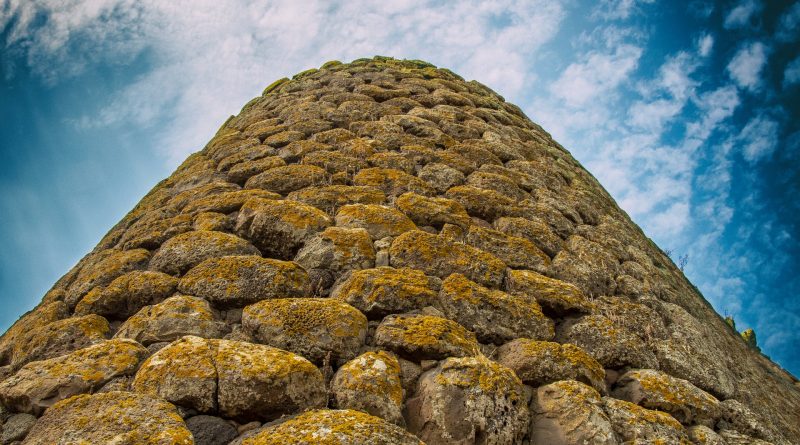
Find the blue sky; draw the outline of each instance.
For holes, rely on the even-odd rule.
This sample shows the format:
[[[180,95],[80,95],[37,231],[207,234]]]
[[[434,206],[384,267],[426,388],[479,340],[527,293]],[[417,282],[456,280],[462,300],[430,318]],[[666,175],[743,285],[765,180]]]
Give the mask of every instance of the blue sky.
[[[380,1],[309,1],[0,0],[0,279],[1,329],[37,303],[47,289],[99,240],[158,180],[168,175],[186,155],[200,149],[225,119],[274,80],[335,59],[345,61],[376,54],[426,60],[485,83],[519,106],[574,154],[601,182],[650,237],[675,257],[689,255],[685,272],[720,313],[734,316],[740,329],[755,327],[763,351],[795,374],[800,376],[800,259],[800,198],[800,2],[745,0],[710,2],[536,0],[524,2],[504,0],[446,2],[426,0]]]

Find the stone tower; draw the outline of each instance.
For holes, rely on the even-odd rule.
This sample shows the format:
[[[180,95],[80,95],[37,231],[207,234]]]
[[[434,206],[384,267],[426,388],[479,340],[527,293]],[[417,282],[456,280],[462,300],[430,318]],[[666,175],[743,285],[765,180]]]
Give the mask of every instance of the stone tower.
[[[514,106],[483,85],[426,63],[377,57],[344,64],[335,61],[274,83],[223,125],[212,140],[157,186],[0,339],[2,443],[45,444],[622,444],[800,444],[800,388],[796,379],[752,348],[720,318],[674,264],[629,218],[569,153]]]

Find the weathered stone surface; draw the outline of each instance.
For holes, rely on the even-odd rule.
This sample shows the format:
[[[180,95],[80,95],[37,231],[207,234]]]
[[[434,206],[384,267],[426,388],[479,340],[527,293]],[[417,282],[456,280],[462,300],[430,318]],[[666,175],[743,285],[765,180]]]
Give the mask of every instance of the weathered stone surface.
[[[431,195],[435,193],[433,188],[421,179],[399,170],[394,169],[372,168],[368,168],[360,171],[353,177],[353,184],[359,186],[369,186],[379,189],[389,196],[398,196],[408,192],[412,192],[423,195]]]
[[[150,269],[173,275],[181,274],[207,259],[233,255],[256,255],[260,253],[255,247],[243,239],[227,233],[208,231],[192,231],[174,237],[165,242],[154,254],[149,264]]]
[[[284,299],[267,300],[245,307],[242,316],[242,325],[245,331],[259,342],[297,353],[316,363],[322,363],[330,353],[332,360],[343,363],[355,357],[364,341],[367,329],[367,318],[350,305],[334,299],[312,298],[286,298]]]
[[[509,235],[527,239],[533,243],[550,257],[554,257],[563,247],[563,240],[557,235],[553,231],[547,223],[538,218],[506,217],[501,217],[494,221],[494,228]]]
[[[401,382],[401,369],[397,358],[390,354],[382,351],[365,353],[346,363],[337,371],[331,383],[331,389],[338,409],[350,409],[365,412],[401,426],[405,423],[401,413],[403,402],[403,388]]]
[[[713,427],[720,416],[719,402],[711,395],[701,390],[685,380],[676,378],[658,371],[642,369],[629,371],[619,378],[612,393],[615,397],[635,403],[649,409],[657,409],[668,413],[685,425],[698,424]]]
[[[213,212],[227,214],[237,211],[249,200],[254,198],[269,199],[280,199],[280,195],[276,193],[255,189],[251,190],[236,190],[217,194],[190,202],[183,208],[182,212],[187,213],[196,214],[206,212]]]
[[[428,197],[410,192],[399,196],[395,203],[398,209],[405,213],[413,222],[420,226],[430,226],[439,228],[446,224],[452,224],[464,228],[468,227],[470,223],[470,218],[464,209],[458,202],[444,198],[432,197]]]
[[[408,268],[377,267],[379,268],[354,271],[347,279],[332,291],[331,297],[344,301],[362,312],[369,317],[379,319],[386,315],[405,312],[433,305],[435,303],[440,283],[438,279],[426,276],[422,271]]]
[[[245,188],[250,189],[261,189],[284,195],[284,196],[294,191],[313,186],[327,185],[328,175],[325,170],[319,167],[310,165],[299,165],[294,164],[273,168],[256,175],[249,178],[245,184]]]
[[[363,444],[386,445],[424,445],[421,441],[401,428],[383,420],[365,413],[351,410],[312,410],[276,425],[263,428],[253,435],[243,439],[234,445],[299,445],[311,443],[322,445],[358,445]]]
[[[416,225],[404,214],[394,208],[378,205],[358,204],[343,206],[336,214],[335,221],[337,226],[348,228],[360,228],[365,229],[374,240],[392,236],[397,236],[405,232],[416,229]]]
[[[606,368],[618,368],[626,366],[645,368],[654,368],[658,365],[655,356],[638,336],[601,315],[589,315],[581,318],[569,320],[560,327],[556,340],[561,343],[572,343],[582,348]]]
[[[533,340],[524,338],[520,338],[505,344],[496,351],[496,361],[513,370],[523,382],[535,387],[561,380],[574,380],[588,385],[602,393],[606,393],[605,372],[602,366],[584,351],[575,345]]]
[[[290,193],[287,199],[301,202],[318,208],[332,215],[340,208],[346,205],[355,204],[371,204],[375,205],[382,204],[386,201],[386,195],[380,190],[374,187],[362,186],[333,185],[321,187],[311,187]]]
[[[604,411],[599,393],[590,387],[573,380],[564,380],[539,387],[535,392],[531,405],[532,418],[529,436],[532,443],[539,444],[565,445],[582,444],[615,445],[620,443],[610,421]]]
[[[375,334],[375,344],[390,350],[405,358],[417,362],[424,360],[440,360],[450,357],[474,356],[478,354],[479,346],[474,334],[454,321],[432,315],[416,314],[387,315],[377,328]]]
[[[152,306],[147,306],[131,317],[121,325],[115,334],[115,338],[126,338],[135,340],[144,345],[161,342],[170,342],[186,335],[191,335],[206,338],[221,338],[227,333],[228,329],[224,322],[220,321],[206,300],[197,297],[182,295],[176,295]]]
[[[300,297],[307,296],[310,291],[309,277],[306,271],[296,263],[253,256],[229,256],[206,260],[188,271],[180,281],[178,287],[181,292],[206,299],[214,305],[221,307],[240,307],[266,299],[277,298]]]
[[[143,249],[134,249],[121,251],[113,250],[107,250],[92,256],[91,263],[83,267],[76,277],[73,283],[66,291],[64,300],[70,308],[73,308],[84,295],[97,286],[105,286],[116,278],[130,271],[144,269],[150,259],[150,253]]]
[[[0,363],[5,364],[9,363],[13,355],[13,348],[17,341],[26,336],[32,331],[39,328],[68,316],[68,309],[66,305],[63,301],[55,301],[47,303],[43,303],[24,315],[12,325],[0,339]]]
[[[444,361],[436,368],[422,375],[419,380],[416,394],[408,401],[406,418],[410,431],[429,445],[458,444],[506,444],[519,443],[528,431],[529,413],[523,385],[512,371],[483,357],[451,358]]]
[[[552,271],[555,277],[564,281],[574,284],[588,296],[613,295],[616,287],[615,279],[619,264],[618,260],[598,244],[577,235],[573,235],[567,241],[564,249],[557,254],[552,263]]]
[[[104,288],[95,288],[84,296],[75,308],[75,315],[87,315],[92,313],[103,316],[109,319],[126,319],[137,312],[143,307],[160,302],[175,293],[177,289],[178,279],[164,273],[151,271],[133,271],[119,277]]]
[[[227,445],[238,436],[238,432],[236,428],[227,421],[221,418],[207,415],[198,415],[190,418],[185,421],[187,427],[192,434],[195,445]]]
[[[325,269],[339,272],[347,270],[367,269],[375,266],[376,255],[372,241],[367,230],[360,228],[329,227],[308,240],[295,257],[295,261],[307,270],[318,269]]]
[[[187,336],[162,349],[145,361],[137,373],[132,386],[135,391],[160,397],[174,404],[194,409],[202,413],[218,413],[224,417],[242,420],[263,419],[268,420],[308,408],[322,406],[325,402],[324,382],[322,375],[315,366],[303,358],[289,352],[267,346],[227,340],[211,340]]]
[[[76,317],[59,320],[31,330],[17,340],[13,347],[10,366],[17,368],[29,362],[56,357],[103,341],[108,337],[110,330],[107,320],[97,315],[92,314],[87,316]]]
[[[773,445],[769,442],[765,441],[746,435],[734,430],[721,430],[720,433],[720,437],[725,441],[726,445]]]
[[[150,355],[146,348],[132,340],[110,340],[56,358],[28,363],[12,376],[0,383],[0,399],[3,405],[16,411],[40,415],[46,408],[59,401],[74,395],[95,391],[114,378],[133,374],[141,360]]]
[[[465,238],[466,243],[481,250],[488,252],[505,262],[508,267],[519,269],[530,269],[543,273],[547,271],[550,265],[550,258],[530,241],[526,239],[507,235],[502,232],[481,227],[476,225],[471,225]]]
[[[498,218],[505,216],[518,216],[521,210],[515,201],[495,191],[491,190],[482,189],[470,186],[457,186],[448,190],[444,196],[455,201],[462,205],[470,216],[480,218],[491,223]]]
[[[700,425],[696,425],[687,429],[687,434],[692,443],[699,445],[728,445],[727,442],[712,429],[708,427]]]
[[[720,418],[717,424],[717,428],[721,430],[735,430],[746,435],[770,441],[780,441],[779,436],[770,426],[766,425],[760,417],[745,405],[738,401],[733,399],[729,399],[720,402]]]
[[[2,428],[2,434],[0,434],[0,443],[7,444],[20,443],[14,441],[20,441],[24,439],[36,422],[36,417],[30,414],[24,413],[12,415],[3,425]]]
[[[321,231],[333,223],[323,211],[309,205],[287,200],[276,200],[254,199],[245,203],[239,213],[236,224],[236,233],[254,243],[262,252],[264,256],[287,260],[291,260],[303,243],[317,232]]]
[[[455,273],[460,273],[472,280],[488,286],[497,288],[502,283],[506,264],[492,255],[466,245],[455,243],[444,238],[418,230],[407,232],[396,238],[393,242],[390,249],[390,263],[395,268],[408,267],[421,270],[427,274],[443,278]]]
[[[445,164],[437,163],[428,163],[420,171],[418,176],[430,184],[434,188],[437,193],[442,194],[452,187],[458,186],[463,184],[465,180],[464,174],[458,170]]]
[[[527,270],[509,270],[507,274],[506,283],[507,292],[511,294],[535,299],[545,313],[557,316],[563,316],[571,314],[585,314],[591,312],[593,305],[577,287],[565,282],[547,277],[536,272]]]
[[[668,414],[660,411],[647,409],[629,402],[609,397],[603,397],[603,402],[606,413],[620,439],[625,443],[639,443],[643,444],[660,442],[681,445],[690,445],[683,426],[674,418]]]
[[[480,341],[499,345],[516,338],[522,337],[545,340],[553,339],[554,333],[554,322],[542,314],[541,309],[534,300],[515,296],[501,291],[486,288],[468,279],[463,275],[457,273],[451,275],[444,280],[438,297],[439,305],[444,314],[475,333]]]
[[[160,399],[145,395],[126,392],[109,392],[93,395],[79,395],[62,401],[52,406],[37,422],[31,430],[25,440],[25,445],[53,445],[53,438],[59,438],[60,443],[95,444],[107,443],[128,444],[189,445],[193,443],[191,434],[174,406]]]

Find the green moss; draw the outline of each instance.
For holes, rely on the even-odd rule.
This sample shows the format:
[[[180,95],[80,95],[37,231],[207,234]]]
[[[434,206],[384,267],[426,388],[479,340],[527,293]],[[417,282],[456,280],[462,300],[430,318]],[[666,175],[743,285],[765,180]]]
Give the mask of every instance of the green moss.
[[[265,95],[269,94],[275,90],[277,88],[287,82],[291,80],[287,78],[283,78],[278,80],[277,80],[265,88],[262,93],[262,96]]]

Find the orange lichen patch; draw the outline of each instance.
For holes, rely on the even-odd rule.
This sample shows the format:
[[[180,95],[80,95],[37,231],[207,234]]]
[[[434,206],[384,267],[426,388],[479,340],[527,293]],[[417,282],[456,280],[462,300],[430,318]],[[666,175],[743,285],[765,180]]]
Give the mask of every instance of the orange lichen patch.
[[[353,307],[338,300],[321,298],[287,298],[261,301],[245,308],[242,315],[242,328],[260,342],[297,353],[317,363],[321,362],[329,352],[337,359],[346,360],[354,357],[365,338],[367,329],[367,318]]]
[[[366,230],[374,240],[380,239],[391,236],[397,236],[407,231],[417,229],[416,225],[405,215],[399,211],[387,206],[363,204],[355,204],[342,207],[337,213],[335,219],[336,225],[349,228],[362,228]]]
[[[331,388],[338,408],[362,411],[400,425],[404,424],[401,412],[403,401],[403,390],[401,380],[401,368],[398,360],[394,355],[381,351],[365,353],[348,362],[338,370],[331,383]]]
[[[15,374],[0,383],[0,399],[5,406],[19,412],[25,412],[37,415],[54,403],[77,394],[94,391],[113,378],[133,374],[141,360],[149,355],[148,350],[133,340],[112,340],[75,351],[69,354],[46,360],[28,363]]]
[[[605,393],[605,371],[601,364],[580,348],[574,345],[520,338],[503,345],[497,352],[497,361],[513,370],[522,381],[533,386],[537,386],[559,380],[576,380],[591,386],[597,390]]]
[[[393,152],[382,152],[380,153],[376,153],[369,157],[367,160],[371,166],[387,169],[396,169],[413,175],[415,166],[414,162],[407,157],[399,153]]]
[[[554,337],[554,323],[542,314],[541,309],[534,300],[514,296],[498,290],[486,288],[468,279],[462,274],[454,273],[443,281],[438,300],[439,306],[448,317],[455,320],[475,333],[481,341],[499,344],[518,337],[525,337],[548,340]]]
[[[334,214],[340,207],[351,204],[383,204],[387,198],[382,191],[373,187],[360,186],[333,185],[322,187],[311,187],[294,192],[288,195],[287,199],[302,202],[323,210],[330,214]]]
[[[366,230],[359,228],[329,227],[307,242],[295,257],[295,261],[308,270],[315,269],[325,269],[337,271],[357,269],[365,269],[374,267],[376,255],[371,238]]]
[[[179,214],[173,217],[174,211],[161,209],[146,214],[140,219],[135,222],[120,238],[118,245],[125,249],[134,249],[138,248],[157,249],[163,242],[172,237],[185,232],[192,230],[192,215],[188,214]]]
[[[356,138],[356,135],[348,130],[343,128],[335,128],[333,129],[317,133],[311,137],[311,140],[325,144],[338,145],[352,139]]]
[[[94,287],[106,285],[119,276],[131,271],[145,268],[150,258],[150,253],[145,249],[123,250],[107,250],[97,254],[97,259],[83,267],[65,294],[65,301],[69,307],[74,307],[81,298]]]
[[[192,202],[217,195],[223,193],[235,191],[241,189],[238,185],[230,183],[221,179],[216,179],[212,181],[198,186],[193,186],[179,193],[169,200],[165,207],[169,209],[181,210],[186,206]]]
[[[377,345],[391,350],[413,361],[428,360],[439,360],[449,357],[459,357],[476,355],[480,349],[474,334],[456,322],[444,318],[428,315],[397,315],[386,317],[376,330],[375,339]]]
[[[235,166],[241,163],[246,163],[268,157],[275,154],[275,150],[271,147],[263,145],[256,145],[251,147],[245,148],[230,155],[220,160],[217,166],[217,171],[226,172]]]
[[[240,306],[271,298],[296,297],[306,296],[309,291],[309,280],[307,272],[296,263],[252,256],[230,256],[207,260],[187,272],[180,282],[178,287],[181,292],[203,298],[221,307]]]
[[[493,190],[488,190],[470,186],[457,186],[448,190],[445,195],[448,198],[456,201],[464,207],[469,215],[491,222],[500,217],[507,216],[516,216],[520,214],[521,210],[516,201],[501,194]]]
[[[40,305],[24,315],[18,320],[5,332],[0,340],[0,362],[5,365],[11,358],[13,348],[20,338],[22,338],[32,331],[68,316],[68,309],[66,305],[63,301],[55,301]]]
[[[278,133],[273,134],[263,139],[263,143],[272,147],[279,148],[289,144],[290,143],[295,141],[302,140],[305,136],[302,132],[296,131],[288,130],[286,131],[282,131]]]
[[[473,280],[496,288],[501,284],[506,266],[503,262],[492,255],[469,246],[452,242],[442,237],[417,230],[407,232],[397,237],[393,242],[390,249],[390,259],[392,267],[411,267],[422,271],[427,274],[444,278],[453,273],[461,273]]]
[[[302,445],[311,443],[321,445],[352,445],[369,443],[379,445],[424,445],[421,441],[399,427],[374,416],[354,410],[312,410],[277,425],[266,428],[254,435],[243,440],[241,445]]]
[[[437,293],[434,289],[435,284],[432,279],[420,271],[408,268],[395,269],[390,267],[354,271],[347,280],[333,290],[331,297],[344,301],[370,316],[379,317],[392,313],[399,313],[432,305],[435,301]]]
[[[407,192],[412,192],[424,195],[433,195],[435,192],[432,187],[422,180],[416,177],[399,170],[394,169],[372,168],[368,168],[360,171],[353,177],[353,185],[370,186],[381,190],[388,195],[393,196],[398,196]]]
[[[119,443],[126,444],[190,445],[194,443],[191,432],[187,428],[174,406],[158,398],[133,393],[113,391],[94,395],[79,395],[57,403],[47,410],[27,435],[24,443],[34,445],[51,445],[54,438],[79,438],[77,444]]]
[[[130,338],[147,345],[158,342],[172,341],[184,335],[196,335],[201,337],[212,338],[222,337],[227,331],[225,325],[217,320],[208,302],[201,298],[183,295],[175,295],[158,304],[145,307],[123,323],[115,334],[115,338]]]
[[[195,215],[192,226],[194,230],[221,231],[229,231],[232,227],[232,219],[226,214],[214,212],[203,212]]]
[[[282,148],[278,152],[278,156],[288,163],[295,163],[302,159],[305,156],[317,152],[330,150],[332,148],[330,145],[308,140],[302,140],[293,142]],[[309,121],[305,121],[306,123],[310,123]]]
[[[470,218],[463,206],[456,201],[444,198],[428,197],[409,192],[404,194],[397,198],[395,202],[396,207],[404,213],[416,224],[422,226],[431,226],[439,228],[446,224],[453,224],[466,229],[470,223]]]
[[[227,233],[210,231],[192,231],[173,237],[166,242],[154,253],[149,265],[149,269],[175,275],[183,273],[206,259],[232,255],[256,255],[260,253],[255,247],[243,239]]]
[[[319,167],[330,173],[345,173],[350,177],[360,170],[368,166],[367,162],[359,158],[349,156],[337,151],[318,151],[305,155],[301,162],[306,165],[311,165]]]
[[[614,395],[647,408],[656,409],[669,413],[679,421],[685,424],[704,424],[711,427],[720,415],[719,403],[716,398],[686,381],[655,370],[642,370],[628,371],[618,380]]]
[[[534,299],[540,304],[545,311],[558,315],[564,315],[570,313],[590,313],[595,305],[575,286],[566,282],[550,278],[530,270],[508,270],[506,284],[507,291],[513,295],[523,296]]]
[[[511,268],[521,268],[538,270],[544,272],[550,267],[550,258],[530,241],[526,239],[507,235],[503,232],[472,225],[467,233],[466,242],[474,247],[490,253],[502,260]]]
[[[328,176],[325,170],[319,167],[311,165],[290,164],[282,167],[277,167],[251,177],[245,182],[245,188],[250,189],[262,189],[285,195],[291,192],[313,186],[327,185],[328,180]]]
[[[312,206],[295,201],[285,200],[251,199],[242,206],[238,216],[235,231],[242,236],[250,240],[267,256],[271,256],[283,259],[291,259],[303,242],[332,223],[331,219],[322,211]]]
[[[512,401],[519,402],[525,400],[522,388],[522,383],[513,371],[500,364],[481,356],[476,357],[450,358],[442,362],[437,369],[435,380],[437,384],[444,386],[455,386],[469,390],[476,390],[485,394],[501,394],[509,396]]]
[[[31,361],[47,359],[68,353],[81,348],[104,341],[110,332],[110,328],[106,319],[97,315],[92,314],[87,316],[69,318],[56,321],[34,329],[21,336],[13,346],[11,360],[12,367],[17,368]]]
[[[111,319],[126,319],[135,313],[144,306],[158,302],[172,295],[177,289],[178,279],[164,273],[149,271],[132,271],[117,278],[104,288],[96,288],[91,291],[75,306],[75,315],[85,315],[93,313]]]
[[[624,440],[633,440],[637,435],[643,439],[673,436],[677,443],[687,445],[691,443],[686,439],[684,427],[673,417],[667,413],[661,411],[647,409],[630,402],[609,397],[604,397],[603,402],[615,430]]]
[[[286,162],[281,158],[277,156],[269,156],[250,161],[241,162],[231,167],[227,173],[227,179],[232,182],[238,184],[244,184],[250,177],[257,175],[275,168],[281,167],[286,165]]]

